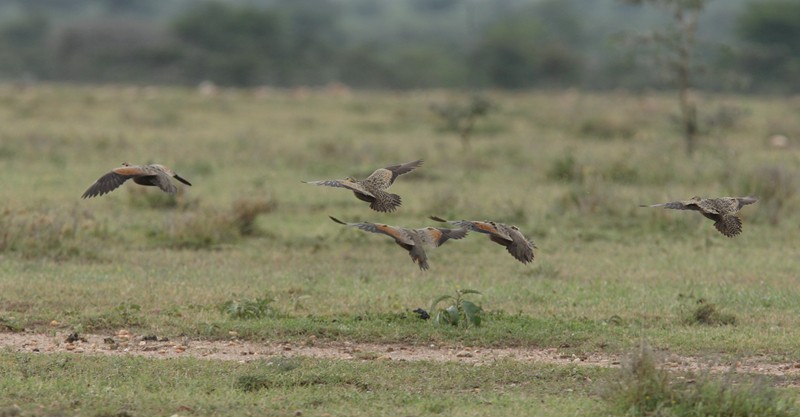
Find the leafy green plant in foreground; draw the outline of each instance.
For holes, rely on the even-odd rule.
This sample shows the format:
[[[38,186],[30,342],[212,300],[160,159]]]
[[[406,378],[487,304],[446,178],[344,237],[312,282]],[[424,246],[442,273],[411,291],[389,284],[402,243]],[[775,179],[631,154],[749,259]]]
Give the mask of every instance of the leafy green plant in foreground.
[[[461,325],[465,327],[474,326],[480,326],[482,321],[483,312],[482,308],[471,301],[464,299],[464,296],[470,294],[481,294],[480,292],[468,289],[456,290],[455,296],[451,295],[443,295],[435,299],[432,303],[430,309],[435,324],[449,324],[455,326]],[[438,308],[439,303],[450,300],[451,304],[443,308]]]

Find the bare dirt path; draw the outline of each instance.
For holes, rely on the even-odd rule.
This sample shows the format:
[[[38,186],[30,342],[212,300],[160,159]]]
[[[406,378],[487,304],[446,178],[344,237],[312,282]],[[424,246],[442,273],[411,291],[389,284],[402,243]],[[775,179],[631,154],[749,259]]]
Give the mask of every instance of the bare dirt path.
[[[213,360],[234,360],[243,362],[279,356],[288,357],[300,356],[344,360],[435,361],[451,361],[474,364],[485,364],[504,359],[543,364],[613,367],[620,367],[624,357],[600,353],[579,356],[562,352],[554,348],[486,348],[419,345],[317,342],[313,338],[303,344],[283,342],[263,343],[237,340],[234,333],[229,341],[212,341],[181,339],[167,340],[131,334],[123,329],[111,336],[90,334],[73,336],[65,332],[49,334],[19,333],[0,333],[0,348],[13,352],[70,353],[87,355],[136,356],[155,358],[174,358],[189,357]],[[718,373],[727,372],[758,374],[774,376],[800,376],[800,362],[775,363],[762,356],[745,357],[726,361],[664,353],[661,358],[662,367],[675,371],[695,371],[700,370]]]

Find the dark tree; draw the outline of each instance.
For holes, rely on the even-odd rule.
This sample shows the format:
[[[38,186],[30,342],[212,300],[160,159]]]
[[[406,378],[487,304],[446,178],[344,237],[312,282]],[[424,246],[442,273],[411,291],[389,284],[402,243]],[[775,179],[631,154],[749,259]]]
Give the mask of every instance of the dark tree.
[[[788,85],[793,92],[800,91],[797,80],[800,76],[800,1],[759,1],[750,3],[737,20],[736,31],[740,39],[746,43],[740,58],[741,64],[753,80],[761,87],[769,87],[773,90],[786,90]]]
[[[672,26],[639,38],[640,41],[657,44],[662,54],[659,58],[664,60],[673,81],[678,88],[681,125],[685,141],[687,154],[692,155],[696,147],[696,142],[698,134],[698,121],[696,104],[690,93],[693,83],[693,75],[694,71],[693,54],[696,44],[697,23],[700,15],[711,0],[622,0],[626,3],[636,5],[649,4],[659,8],[669,13],[672,19]]]

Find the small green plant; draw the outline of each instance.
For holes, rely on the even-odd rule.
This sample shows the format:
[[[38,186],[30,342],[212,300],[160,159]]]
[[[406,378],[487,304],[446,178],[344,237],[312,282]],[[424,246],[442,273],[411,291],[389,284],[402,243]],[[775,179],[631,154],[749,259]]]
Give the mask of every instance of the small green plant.
[[[245,320],[250,319],[259,319],[267,317],[275,316],[276,312],[271,304],[274,300],[273,298],[266,296],[264,298],[248,299],[235,299],[229,300],[219,305],[219,310],[232,318]]]
[[[482,308],[471,301],[465,299],[464,295],[475,294],[482,294],[477,291],[469,289],[456,290],[455,296],[449,294],[440,296],[433,301],[429,310],[433,313],[433,322],[438,325],[447,324],[454,326],[460,325],[464,327],[475,326],[480,326],[482,321],[483,312]],[[441,302],[450,300],[450,304],[443,308],[437,307]]]
[[[13,332],[21,332],[25,329],[21,324],[19,324],[17,319],[13,317],[8,317],[0,316],[0,331]]]
[[[134,303],[123,302],[114,308],[114,313],[120,317],[124,323],[132,323],[138,321],[138,316],[141,311],[141,306]]]

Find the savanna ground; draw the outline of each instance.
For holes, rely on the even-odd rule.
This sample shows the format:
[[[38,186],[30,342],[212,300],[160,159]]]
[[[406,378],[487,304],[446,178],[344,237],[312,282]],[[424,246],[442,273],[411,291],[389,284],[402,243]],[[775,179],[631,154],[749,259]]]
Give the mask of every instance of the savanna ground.
[[[636,392],[616,364],[645,344],[659,357],[690,358],[695,366],[668,374],[672,382],[712,377],[722,393],[753,385],[745,396],[783,405],[759,415],[775,415],[797,395],[800,329],[798,150],[769,140],[773,134],[800,137],[799,99],[703,96],[700,107],[708,129],[695,156],[687,157],[674,121],[675,101],[671,95],[566,92],[488,95],[496,107],[478,126],[467,148],[454,133],[443,132],[429,105],[466,102],[469,96],[439,91],[400,93],[353,93],[341,90],[233,90],[211,91],[130,87],[2,86],[0,94],[0,328],[6,348],[0,352],[0,415],[380,415],[685,415],[659,404],[661,414],[611,391]],[[350,221],[371,221],[411,227],[434,225],[427,216],[496,220],[518,225],[539,247],[532,265],[521,264],[484,236],[475,234],[428,251],[432,269],[422,273],[390,239],[337,225],[327,215]],[[404,198],[402,207],[393,214],[375,213],[345,190],[304,185],[299,181],[367,175],[377,168],[422,158],[425,165],[398,180],[391,190]],[[175,198],[131,183],[102,198],[81,201],[80,195],[95,179],[122,162],[167,164],[193,183]],[[637,207],[690,196],[757,195],[762,201],[743,210],[744,232],[733,240],[723,237],[700,214]],[[436,326],[411,311],[464,287],[482,292],[469,297],[485,310],[481,327]],[[720,378],[703,375],[704,364],[756,364]],[[404,349],[452,352],[443,356],[391,357]],[[207,360],[228,345],[238,360]],[[89,339],[69,344],[64,339],[70,332]],[[580,366],[581,358],[597,358],[598,366]],[[212,343],[203,356],[194,346]],[[485,357],[480,352],[513,352]],[[786,370],[759,375],[759,369]]]

